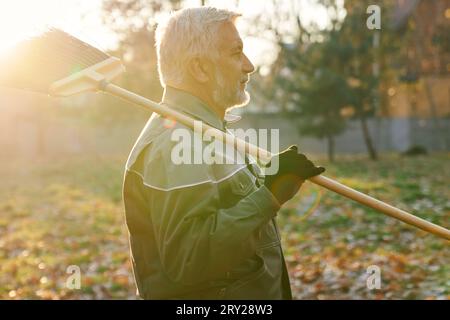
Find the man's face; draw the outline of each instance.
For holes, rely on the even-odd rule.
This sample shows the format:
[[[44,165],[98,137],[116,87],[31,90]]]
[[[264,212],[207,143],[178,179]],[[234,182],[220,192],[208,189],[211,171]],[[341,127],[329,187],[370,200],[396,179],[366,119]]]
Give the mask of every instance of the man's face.
[[[243,43],[236,28],[232,22],[225,22],[220,26],[217,41],[219,54],[216,63],[215,82],[213,92],[213,99],[216,104],[226,109],[233,107],[246,105],[249,101],[250,97],[246,90],[246,84],[249,80],[249,74],[254,71],[254,66],[243,52]]]

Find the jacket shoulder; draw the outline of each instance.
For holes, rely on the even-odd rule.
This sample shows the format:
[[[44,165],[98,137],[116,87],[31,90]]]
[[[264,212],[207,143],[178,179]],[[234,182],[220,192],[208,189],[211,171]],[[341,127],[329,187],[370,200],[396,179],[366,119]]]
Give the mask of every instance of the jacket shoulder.
[[[177,123],[170,125],[164,124],[164,119],[159,118],[154,120],[155,123],[149,126],[144,134],[145,129],[133,148],[127,163],[127,171],[132,171],[140,175],[145,186],[164,191],[169,191],[208,183],[211,184],[218,183],[232,176],[246,166],[245,163],[222,164],[210,163],[205,162],[203,156],[203,151],[206,147],[206,143],[201,141],[201,147],[195,142],[194,133],[192,130],[181,124]]]

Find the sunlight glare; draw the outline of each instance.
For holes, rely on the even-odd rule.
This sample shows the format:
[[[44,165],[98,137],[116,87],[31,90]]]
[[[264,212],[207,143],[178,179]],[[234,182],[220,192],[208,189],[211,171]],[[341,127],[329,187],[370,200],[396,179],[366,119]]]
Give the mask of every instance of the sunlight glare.
[[[39,1],[15,0],[16,1],[4,0],[0,0],[0,51],[3,51],[26,37],[34,34],[44,27],[47,22],[49,22],[54,9],[58,5],[58,1],[47,1],[49,0]]]

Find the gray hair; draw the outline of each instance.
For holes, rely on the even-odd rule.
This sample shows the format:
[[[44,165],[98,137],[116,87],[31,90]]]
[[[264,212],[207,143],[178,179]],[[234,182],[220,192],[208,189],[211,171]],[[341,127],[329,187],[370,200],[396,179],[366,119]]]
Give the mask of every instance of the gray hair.
[[[218,28],[222,22],[227,21],[234,22],[240,14],[232,11],[210,7],[198,7],[196,8],[188,8],[173,12],[167,20],[158,24],[156,31],[156,47],[158,62],[158,70],[161,84],[164,88],[166,84],[173,85],[180,85],[184,80],[187,62],[192,58],[208,56],[212,58],[216,57],[218,53],[215,40]]]

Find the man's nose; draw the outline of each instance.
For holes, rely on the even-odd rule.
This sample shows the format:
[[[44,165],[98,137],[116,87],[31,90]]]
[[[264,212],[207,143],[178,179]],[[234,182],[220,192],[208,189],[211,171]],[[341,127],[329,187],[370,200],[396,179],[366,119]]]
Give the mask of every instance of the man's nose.
[[[244,53],[244,57],[243,70],[246,74],[250,74],[254,72],[255,71],[255,67],[254,66],[247,56]]]

